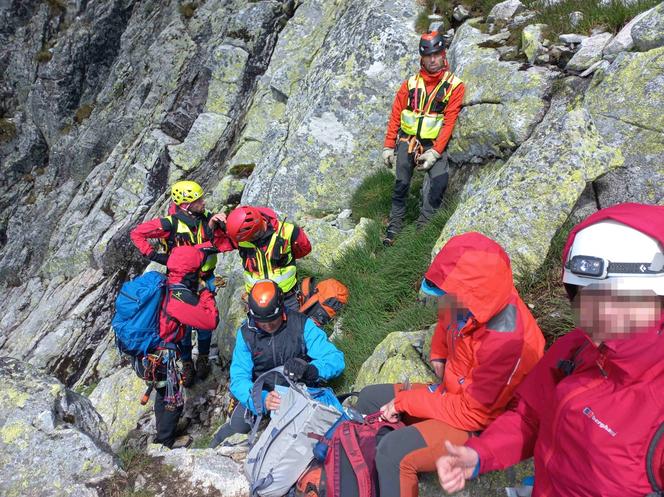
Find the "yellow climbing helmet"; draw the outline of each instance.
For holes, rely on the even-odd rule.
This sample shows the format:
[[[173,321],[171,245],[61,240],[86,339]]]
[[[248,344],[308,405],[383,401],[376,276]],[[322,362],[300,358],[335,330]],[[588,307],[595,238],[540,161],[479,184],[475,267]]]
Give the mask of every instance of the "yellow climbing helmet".
[[[191,203],[202,197],[204,194],[202,187],[197,183],[193,181],[178,181],[172,185],[171,194],[171,198],[176,205],[180,205],[184,203]]]

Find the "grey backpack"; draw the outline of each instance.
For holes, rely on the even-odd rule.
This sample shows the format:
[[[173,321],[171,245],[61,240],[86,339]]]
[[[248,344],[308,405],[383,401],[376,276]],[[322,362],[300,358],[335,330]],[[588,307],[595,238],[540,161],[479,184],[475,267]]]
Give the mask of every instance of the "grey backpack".
[[[267,372],[257,378],[252,391],[252,397],[255,406],[262,406],[262,388],[268,375],[276,375],[284,378],[289,387],[285,394],[281,394],[281,401],[279,409],[273,412],[269,424],[254,444],[262,414],[260,414],[255,421],[249,440],[251,447],[245,463],[245,473],[250,483],[252,497],[281,497],[287,494],[291,488],[305,471],[313,458],[313,448],[317,441],[312,435],[323,436],[342,414],[336,409],[312,398],[305,385],[294,383],[283,374],[283,368],[279,367]]]

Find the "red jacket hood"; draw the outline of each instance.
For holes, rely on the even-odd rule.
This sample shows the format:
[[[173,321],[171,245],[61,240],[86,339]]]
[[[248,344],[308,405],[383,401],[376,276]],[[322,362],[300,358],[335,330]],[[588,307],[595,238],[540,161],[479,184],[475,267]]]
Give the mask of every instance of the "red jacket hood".
[[[168,277],[168,283],[180,283],[186,274],[198,272],[202,266],[205,256],[201,250],[195,246],[180,246],[173,248],[167,261]]]
[[[475,317],[479,323],[486,323],[507,305],[514,291],[510,259],[501,246],[489,238],[477,232],[470,232],[451,238],[436,256],[424,276],[445,292],[455,295],[461,302]]]
[[[604,344],[607,349],[607,358],[614,364],[630,376],[639,376],[648,369],[657,365],[664,356],[662,349],[664,325],[664,312],[658,324],[643,329],[627,338],[607,340]],[[581,230],[600,221],[608,219],[624,224],[640,231],[657,240],[664,247],[664,206],[651,205],[632,203],[622,203],[603,209],[591,215],[572,229],[563,251],[563,265],[566,260],[576,235]]]

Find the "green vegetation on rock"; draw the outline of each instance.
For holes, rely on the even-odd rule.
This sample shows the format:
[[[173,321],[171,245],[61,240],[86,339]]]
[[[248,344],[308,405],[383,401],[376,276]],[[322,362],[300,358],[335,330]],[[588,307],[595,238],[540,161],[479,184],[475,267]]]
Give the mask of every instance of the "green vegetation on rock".
[[[594,0],[563,0],[559,2],[547,2],[543,8],[541,0],[522,0],[525,6],[539,12],[535,22],[547,24],[554,34],[558,34],[574,32],[588,34],[593,28],[602,27],[611,32],[616,33],[630,20],[638,14],[659,4],[661,0],[636,0],[627,2],[623,0],[612,0],[605,2]],[[581,12],[583,17],[577,26],[571,26],[570,17],[571,12]]]
[[[15,124],[11,120],[4,118],[0,118],[0,143],[12,140],[17,134],[17,130]]]

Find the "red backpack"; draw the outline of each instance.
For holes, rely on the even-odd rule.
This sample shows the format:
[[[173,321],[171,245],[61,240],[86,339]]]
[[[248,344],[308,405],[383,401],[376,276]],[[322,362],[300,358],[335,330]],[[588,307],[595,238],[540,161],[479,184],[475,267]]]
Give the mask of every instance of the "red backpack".
[[[327,445],[327,450],[323,464],[314,464],[301,476],[296,485],[296,497],[342,497],[341,472],[341,458],[343,453],[347,457],[353,470],[357,481],[359,497],[378,497],[378,477],[375,464],[377,437],[388,431],[399,429],[405,426],[402,422],[390,423],[381,420],[379,412],[364,417],[364,422],[346,420],[338,424],[332,434],[321,439],[319,443]]]
[[[349,295],[349,291],[347,287],[337,280],[332,278],[323,280],[317,283],[314,277],[306,277],[301,282],[300,288],[301,296],[300,312],[305,314],[315,321],[319,326],[323,326],[335,317],[341,308],[347,303]]]

